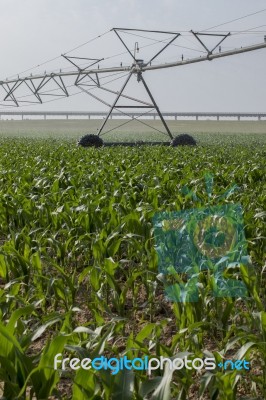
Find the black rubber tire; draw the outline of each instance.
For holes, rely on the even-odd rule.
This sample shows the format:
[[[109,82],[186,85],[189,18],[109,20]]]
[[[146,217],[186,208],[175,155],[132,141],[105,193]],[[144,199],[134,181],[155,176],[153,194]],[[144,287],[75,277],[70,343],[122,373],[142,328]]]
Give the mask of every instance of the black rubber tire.
[[[85,147],[102,147],[103,145],[104,144],[102,139],[97,135],[91,134],[87,134],[80,139],[77,144],[80,146]]]
[[[171,141],[171,145],[172,147],[183,146],[189,145],[190,146],[196,146],[197,144],[196,140],[191,136],[188,134],[181,134],[176,137]]]

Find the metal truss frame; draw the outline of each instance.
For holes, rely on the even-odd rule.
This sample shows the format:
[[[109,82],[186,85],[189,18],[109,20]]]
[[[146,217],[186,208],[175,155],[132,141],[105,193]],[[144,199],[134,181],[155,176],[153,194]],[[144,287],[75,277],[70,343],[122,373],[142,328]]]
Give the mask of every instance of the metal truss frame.
[[[207,52],[208,55],[212,55],[214,51],[227,37],[231,35],[230,31],[226,34],[221,34],[203,33],[195,32],[192,30],[190,31],[200,43]],[[203,42],[200,38],[199,36],[203,36],[222,37],[222,39],[210,50]]]
[[[114,110],[119,110],[125,115],[129,115],[120,110],[129,108],[138,109],[146,109],[150,111],[140,114],[140,117],[155,109],[158,114],[168,136],[172,139],[173,137],[151,92],[146,81],[143,77],[144,72],[160,69],[176,67],[203,62],[261,49],[266,48],[266,42],[227,51],[214,52],[223,41],[230,36],[230,31],[226,34],[220,34],[190,31],[192,35],[199,42],[206,52],[206,56],[179,60],[170,63],[156,64],[151,63],[170,46],[181,34],[177,32],[139,29],[119,28],[112,29],[132,59],[132,65],[116,67],[100,68],[100,62],[105,59],[68,56],[64,54],[61,56],[72,65],[75,69],[68,72],[63,71],[26,76],[0,81],[0,87],[2,87],[5,93],[3,106],[13,106],[18,107],[22,104],[44,104],[43,97],[47,96],[58,97],[69,97],[68,87],[64,79],[74,77],[74,86],[78,87],[82,92],[86,93],[109,108],[107,115],[99,129],[98,135],[103,134],[103,130],[109,118]],[[147,61],[141,60],[136,58],[136,50],[133,54],[121,36],[122,32],[139,32],[154,33],[172,35],[171,39],[164,40],[162,48],[157,52]],[[102,83],[100,78],[102,74],[117,73],[123,72],[127,74],[126,79],[118,92],[106,87],[106,83]],[[138,82],[142,84],[150,100],[149,102],[125,94],[124,92],[130,80],[135,75]],[[100,89],[104,92],[115,94],[115,99],[111,105],[92,93],[91,89]],[[35,97],[35,101],[22,99],[28,96],[16,97],[17,90],[23,87],[27,88],[31,95]],[[219,38],[217,44],[211,49],[204,43],[203,37],[211,36]],[[117,104],[121,98],[133,101],[136,105]],[[44,90],[52,84],[54,85],[52,89]],[[142,120],[137,121],[144,123]],[[81,67],[80,62],[83,63]]]
[[[121,37],[118,32],[125,32],[129,31],[140,32],[156,33],[165,34],[170,34],[174,36],[168,43],[147,62],[143,65],[147,65],[149,64],[156,58],[170,45],[182,34],[176,32],[160,31],[147,30],[137,29],[117,28],[114,28],[111,30],[113,30],[124,46],[135,62],[137,62],[136,57],[135,59],[135,54],[133,55],[124,41]]]
[[[174,42],[180,35],[180,33],[174,32],[159,31],[145,30],[132,29],[120,28],[113,28],[113,30],[123,45],[134,61],[132,68],[127,77],[125,81],[117,95],[112,105],[110,106],[109,111],[100,128],[97,134],[100,136],[106,124],[114,109],[129,108],[144,109],[142,108],[156,109],[156,110],[167,133],[172,140],[173,136],[158,106],[146,82],[143,77],[142,72],[142,68],[150,64],[154,60]],[[170,34],[174,37],[166,43],[148,62],[144,63],[143,60],[136,59],[136,54],[133,54],[125,42],[121,37],[120,32],[124,32],[122,31],[147,32],[151,33]],[[137,74],[137,81],[142,83],[151,101],[151,104],[139,105],[134,106],[130,105],[117,105],[118,101],[120,97],[124,97],[123,93],[127,85],[133,74]],[[140,103],[144,103],[136,99],[133,99],[134,101],[138,101]]]

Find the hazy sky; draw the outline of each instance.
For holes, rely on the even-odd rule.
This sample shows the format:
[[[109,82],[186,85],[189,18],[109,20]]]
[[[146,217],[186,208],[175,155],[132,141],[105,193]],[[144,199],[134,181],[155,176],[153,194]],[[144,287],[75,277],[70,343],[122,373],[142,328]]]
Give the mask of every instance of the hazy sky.
[[[185,59],[201,55],[202,47],[185,32],[191,29],[200,31],[266,8],[266,0],[162,0],[0,0],[0,45],[1,49],[0,80],[10,77],[60,55],[95,37],[115,27],[181,31],[184,36],[175,42],[182,47],[173,46],[156,62],[165,62],[181,59],[182,53]],[[265,112],[266,108],[266,48],[261,50],[220,60],[153,72],[146,72],[144,76],[162,110],[169,111],[252,111]],[[213,29],[227,31],[243,31],[264,25],[251,31],[253,33],[233,35],[222,44],[222,50],[263,42],[266,31],[266,11]],[[110,57],[124,51],[123,47],[112,31],[99,39],[70,53],[68,55],[94,58],[111,57],[100,66],[118,66],[121,61],[126,65],[129,61],[127,56]],[[22,107],[26,110],[102,110],[104,106],[85,94],[80,94],[69,98],[41,105]],[[152,36],[146,35],[147,39],[124,35],[130,49],[137,40],[140,47],[146,46],[139,55],[144,58],[160,47],[146,45],[152,43]],[[20,75],[71,67],[65,60],[60,58]],[[134,79],[128,88],[128,93],[142,95],[142,89]],[[121,78],[113,83],[111,87],[118,90],[126,78]],[[111,100],[103,93],[99,94],[104,100]],[[159,40],[170,37],[166,35],[154,38]],[[2,101],[4,92],[0,91]]]

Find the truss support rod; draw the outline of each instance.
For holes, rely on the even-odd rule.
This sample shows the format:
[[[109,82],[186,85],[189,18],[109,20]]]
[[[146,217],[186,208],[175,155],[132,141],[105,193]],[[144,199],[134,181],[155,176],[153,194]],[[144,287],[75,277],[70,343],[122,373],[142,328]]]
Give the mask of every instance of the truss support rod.
[[[126,80],[121,89],[117,95],[117,96],[108,113],[99,130],[98,135],[99,137],[110,116],[117,103],[123,92],[133,73],[131,70]]]
[[[93,59],[82,57],[69,57],[62,54],[61,56],[71,63],[73,65],[80,71],[81,71],[85,70],[94,65],[104,60],[104,58],[100,59]],[[85,68],[82,68],[78,65],[69,59],[88,60],[93,61],[95,62],[93,62]]]
[[[34,91],[31,87],[27,81],[24,82],[33,94],[38,100],[41,104],[42,102],[41,98],[37,92],[36,94],[36,88],[33,82],[31,81],[30,81],[34,89]]]
[[[173,137],[162,115],[159,108],[148,87],[145,80],[144,79],[142,75],[143,74],[139,74],[139,77],[143,84],[150,98],[153,103],[156,110],[167,132],[170,138],[173,139]]]
[[[149,103],[143,101],[130,96],[124,95],[126,94],[121,94],[121,97],[134,101],[149,107],[149,108],[153,108],[153,105]],[[107,92],[112,93],[116,95],[118,95],[119,92],[118,92],[98,85],[94,87],[97,88]],[[81,84],[80,83],[76,84],[77,87],[82,88],[82,86],[89,86],[91,85]],[[87,91],[86,92],[87,94]]]
[[[226,38],[231,35],[230,31],[228,34],[219,41],[219,43],[217,43],[217,44],[211,51],[212,54],[213,52]]]
[[[85,93],[99,101],[103,104],[108,106],[109,107],[113,107],[110,104],[101,99],[97,96],[93,94],[89,91],[85,89],[81,86],[76,86],[78,87]]]
[[[122,28],[116,28],[118,27],[114,28],[111,30],[126,31],[131,31],[144,32],[153,33],[170,34],[177,34],[177,32],[169,31],[164,31],[152,30],[138,29]]]
[[[8,95],[9,98],[10,96],[12,100],[9,101],[13,101],[16,105],[18,108],[19,106],[19,105],[10,87],[9,86],[8,82],[6,85],[8,87],[9,93],[3,84],[3,89],[5,90]]]
[[[153,56],[147,64],[149,64],[158,56],[174,41],[181,35],[179,33],[175,35],[173,39],[162,48],[157,54]]]
[[[134,60],[136,63],[136,60],[134,56],[128,47],[120,36],[117,32],[115,28],[114,30],[115,34],[116,34],[124,46],[127,50],[128,52]]]
[[[91,77],[89,73],[88,73],[84,75],[80,78],[81,73],[80,73],[77,78],[75,82],[75,86],[76,85],[80,84],[81,81],[87,77],[97,86],[100,86],[100,83],[97,72],[95,75],[97,80],[97,81]]]
[[[191,30],[191,32],[194,36],[200,43],[204,48],[207,52],[209,54],[211,54],[211,52],[207,47],[201,40],[198,36],[197,33],[196,33]]]
[[[196,33],[192,29],[191,32],[194,36],[201,44],[205,49],[207,51],[208,55],[212,54],[215,49],[229,36],[232,34],[230,32],[225,35],[207,34]],[[200,40],[199,35],[212,36],[223,36],[222,38],[211,50],[207,48],[207,46]]]
[[[9,88],[9,85],[7,85],[10,90],[9,91],[4,99],[4,101],[9,97],[16,97],[13,94],[16,89],[23,83],[23,81],[19,82],[17,81],[13,86],[12,88]]]
[[[125,108],[134,109],[132,108],[137,109],[145,108],[148,109],[152,109],[155,107],[153,106],[138,106],[134,105],[136,106],[131,105],[125,106],[127,105],[122,105],[115,107],[118,109]]]
[[[102,103],[108,106],[109,107],[111,107],[111,105],[101,99],[90,92],[81,87],[80,88],[81,90]],[[144,115],[146,115],[150,112],[144,112],[146,113],[142,113],[137,117],[138,118],[134,117],[132,119],[137,121],[141,123],[146,126],[151,127],[151,126],[144,122],[138,119],[139,118]],[[129,117],[131,119],[131,115],[118,109],[119,108],[115,107],[113,108],[115,109],[125,116]],[[108,132],[110,132],[115,129],[124,125],[130,122],[131,121],[126,121],[126,122],[102,134],[110,133]],[[157,131],[166,135],[166,133],[162,132],[159,130],[153,127],[151,128]]]
[[[121,97],[129,99],[135,101],[144,105],[153,107],[154,106],[150,104],[141,100],[135,98],[130,96],[124,95],[126,94],[121,94]],[[100,86],[99,85],[99,89],[112,93],[117,95],[119,93],[116,91],[114,91],[110,89]]]

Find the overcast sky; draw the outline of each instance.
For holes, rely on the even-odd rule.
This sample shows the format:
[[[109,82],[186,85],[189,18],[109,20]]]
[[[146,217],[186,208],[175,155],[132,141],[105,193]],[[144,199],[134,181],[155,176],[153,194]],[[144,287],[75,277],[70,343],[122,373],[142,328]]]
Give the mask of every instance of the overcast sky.
[[[157,0],[0,0],[0,44],[1,50],[0,81],[17,74],[23,75],[71,67],[64,59],[60,58],[23,74],[21,72],[46,62],[115,27],[179,31],[185,36],[177,39],[176,44],[184,47],[171,46],[156,62],[166,62],[181,59],[182,55],[185,59],[201,55],[202,46],[185,32],[191,30],[202,31],[266,8],[266,0],[165,0],[161,1]],[[219,60],[164,70],[147,72],[144,75],[161,109],[165,111],[251,111],[266,112],[266,49],[230,57]],[[70,56],[97,58],[110,58],[99,66],[117,66],[122,62],[127,65],[130,61],[126,55],[111,57],[124,51],[123,46],[112,32],[70,53]],[[84,93],[72,97],[41,105],[33,105],[21,108],[27,110],[102,110],[104,106]],[[222,50],[263,42],[266,34],[266,26],[251,30],[252,33],[233,35],[222,44]],[[266,11],[213,29],[227,31],[243,31],[266,24]],[[160,46],[147,46],[154,39],[169,39],[169,35],[150,36],[146,39],[129,35],[123,35],[130,49],[138,41],[140,47],[145,46],[139,57],[146,59]],[[127,94],[142,96],[142,89],[135,78],[127,89]],[[111,88],[119,90],[125,77],[112,83]],[[106,102],[111,99],[103,93],[99,94]],[[0,91],[1,101],[5,95]]]

